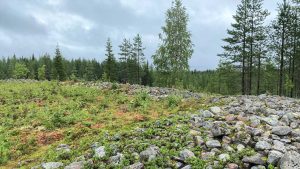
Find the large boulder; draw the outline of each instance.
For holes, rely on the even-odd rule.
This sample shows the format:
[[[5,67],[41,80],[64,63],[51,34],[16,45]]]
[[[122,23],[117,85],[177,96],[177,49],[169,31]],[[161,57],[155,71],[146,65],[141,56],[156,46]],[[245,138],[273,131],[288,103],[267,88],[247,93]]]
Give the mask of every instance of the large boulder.
[[[280,160],[279,165],[280,169],[300,169],[300,154],[295,151],[291,151],[286,153],[285,153],[283,157]]]
[[[179,154],[181,159],[185,161],[186,160],[190,158],[191,158],[195,157],[194,153],[191,151],[187,149],[184,149],[184,150],[179,153],[181,154]]]
[[[259,165],[265,165],[266,163],[266,161],[265,161],[263,156],[260,154],[258,153],[252,156],[247,156],[242,159],[243,162],[246,163],[254,164]]]
[[[290,132],[291,134],[292,129],[290,127],[286,126],[277,126],[272,128],[272,133],[279,136],[284,136],[289,134]]]

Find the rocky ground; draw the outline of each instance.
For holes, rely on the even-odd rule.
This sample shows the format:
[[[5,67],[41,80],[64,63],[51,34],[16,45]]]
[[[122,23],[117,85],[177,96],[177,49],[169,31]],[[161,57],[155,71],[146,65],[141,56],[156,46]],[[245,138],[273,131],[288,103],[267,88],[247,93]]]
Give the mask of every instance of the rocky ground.
[[[76,147],[70,146],[66,144],[60,144],[55,150],[61,160],[59,161],[46,161],[33,168],[53,169],[58,168],[72,169],[89,168],[121,168],[130,169],[157,168],[200,169],[204,168],[237,169],[241,168],[250,169],[271,169],[275,168],[286,169],[300,169],[300,100],[275,96],[262,95],[258,96],[234,96],[210,97],[207,102],[208,106],[204,109],[196,112],[179,112],[168,117],[152,122],[144,123],[134,130],[113,134],[108,133],[101,135],[99,141],[90,143],[90,148],[77,158],[71,163],[64,162]],[[133,94],[138,91],[142,90],[146,91],[151,96],[157,99],[163,98],[171,94],[181,95],[184,98],[202,99],[202,95],[192,93],[188,91],[181,91],[173,89],[161,88],[153,88],[129,85],[121,87],[117,84],[105,83],[85,83],[79,85],[83,85],[105,89],[113,89],[113,88],[125,90],[129,94]],[[27,161],[19,163],[21,165]]]

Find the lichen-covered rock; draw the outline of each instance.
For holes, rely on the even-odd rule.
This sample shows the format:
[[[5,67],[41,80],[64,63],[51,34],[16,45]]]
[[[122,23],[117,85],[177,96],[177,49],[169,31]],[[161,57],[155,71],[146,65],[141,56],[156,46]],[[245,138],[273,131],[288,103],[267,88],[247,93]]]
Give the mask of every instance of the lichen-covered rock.
[[[283,155],[284,154],[278,151],[272,150],[274,151],[270,151],[268,157],[268,161],[267,159],[268,164],[277,165],[278,161],[280,160]]]
[[[106,153],[105,151],[105,147],[104,146],[100,146],[100,147],[94,149],[94,154],[95,152],[94,157],[98,158],[102,158],[105,157]]]
[[[255,148],[255,149],[260,151],[261,150],[267,150],[271,149],[271,144],[270,144],[266,141],[260,141],[256,143]]]
[[[144,164],[140,162],[133,164],[129,166],[125,167],[125,169],[143,169],[144,168]]]
[[[272,133],[277,135],[280,136],[284,136],[289,134],[290,132],[291,134],[292,129],[290,127],[286,126],[277,126],[272,128]]]
[[[160,152],[158,147],[156,146],[150,146],[150,147],[140,153],[140,157],[142,161],[150,161],[154,159],[158,156],[159,152]]]
[[[84,162],[82,161],[78,162],[74,162],[66,166],[64,169],[83,169],[84,167]]]
[[[181,154],[179,154],[181,159],[184,161],[190,158],[191,158],[195,157],[194,153],[191,151],[187,149],[184,149],[184,150],[179,153]]]
[[[294,151],[290,151],[290,152],[285,153],[283,157],[280,160],[279,165],[280,169],[300,169],[300,154]]]
[[[221,143],[217,140],[210,140],[206,142],[206,146],[209,148],[220,148],[221,147]]]

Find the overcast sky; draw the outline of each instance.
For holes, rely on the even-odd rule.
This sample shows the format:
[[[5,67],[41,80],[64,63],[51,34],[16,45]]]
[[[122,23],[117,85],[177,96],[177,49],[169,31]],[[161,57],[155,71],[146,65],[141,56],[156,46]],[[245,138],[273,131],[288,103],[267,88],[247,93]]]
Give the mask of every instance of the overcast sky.
[[[0,0],[0,55],[5,57],[13,55],[14,53],[18,56],[29,56],[34,53],[37,56],[47,53],[53,56],[58,43],[65,58],[95,58],[100,61],[105,60],[105,42],[109,36],[112,40],[115,54],[119,53],[118,46],[124,38],[133,38],[137,33],[141,34],[146,49],[145,51],[146,57],[150,60],[156,49],[159,43],[158,35],[161,31],[161,27],[164,25],[165,13],[171,4],[171,0]],[[239,0],[182,0],[190,15],[189,30],[191,31],[195,50],[190,63],[191,69],[203,70],[216,68],[218,64],[218,59],[217,54],[222,52],[222,38],[226,37],[226,29],[229,28]],[[265,7],[273,14],[267,19],[269,20],[276,15],[276,9],[278,0],[265,0]]]

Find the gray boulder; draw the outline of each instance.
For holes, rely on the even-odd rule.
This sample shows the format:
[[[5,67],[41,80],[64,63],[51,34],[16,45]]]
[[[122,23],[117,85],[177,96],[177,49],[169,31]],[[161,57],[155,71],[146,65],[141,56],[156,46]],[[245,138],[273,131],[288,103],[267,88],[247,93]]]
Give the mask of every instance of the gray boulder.
[[[285,153],[283,157],[280,159],[279,164],[280,169],[300,169],[300,154],[295,151],[293,151]]]
[[[289,134],[290,132],[291,134],[292,129],[290,127],[286,126],[277,126],[272,128],[272,133],[279,136],[284,136]]]
[[[124,157],[123,154],[120,153],[116,153],[118,154],[109,158],[109,163],[113,165],[117,165],[121,163]]]
[[[274,151],[270,151],[268,157],[268,161],[267,159],[268,164],[277,165],[278,161],[280,160],[283,155],[284,154],[278,151],[272,150]]]
[[[150,146],[150,147],[140,153],[140,157],[142,161],[150,161],[154,159],[158,156],[159,152],[160,152],[158,147],[156,146]]]
[[[133,164],[129,166],[125,167],[125,169],[143,169],[144,167],[143,163],[138,162],[138,163]]]
[[[102,158],[105,157],[106,153],[105,151],[105,147],[103,146],[101,146],[97,148],[94,150],[95,155],[94,153],[94,157],[98,158]]]
[[[267,162],[263,160],[263,156],[260,154],[258,153],[252,156],[245,157],[241,160],[245,163],[247,163],[259,165],[265,165],[266,163]]]
[[[255,149],[260,151],[261,150],[267,150],[271,149],[271,144],[270,144],[266,141],[260,141],[256,143],[255,148]]]
[[[185,149],[179,153],[181,154],[179,155],[181,159],[185,161],[186,160],[190,158],[191,158],[195,157],[194,153],[191,151],[187,149]]]
[[[217,140],[210,140],[206,142],[206,146],[209,148],[220,148],[221,147],[221,143]]]

